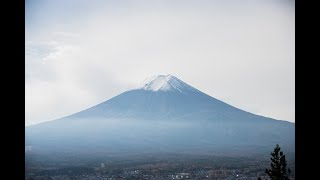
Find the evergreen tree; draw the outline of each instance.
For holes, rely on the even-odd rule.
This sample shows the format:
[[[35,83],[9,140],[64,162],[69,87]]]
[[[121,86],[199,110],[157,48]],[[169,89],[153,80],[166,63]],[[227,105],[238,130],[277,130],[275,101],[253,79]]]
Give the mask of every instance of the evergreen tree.
[[[267,176],[268,175],[271,179],[272,180],[289,180],[288,175],[289,177],[290,171],[291,173],[290,169],[287,169],[287,162],[285,158],[285,156],[281,150],[279,145],[278,143],[271,154],[271,169],[266,169]]]

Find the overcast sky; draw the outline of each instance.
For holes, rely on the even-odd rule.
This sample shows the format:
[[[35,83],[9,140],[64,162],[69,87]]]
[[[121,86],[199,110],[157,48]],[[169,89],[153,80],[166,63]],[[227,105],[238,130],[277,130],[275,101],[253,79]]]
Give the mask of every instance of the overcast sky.
[[[25,82],[26,104],[26,125],[47,121],[69,115],[97,104],[134,87],[148,77],[160,74],[171,74],[201,91],[236,107],[257,114],[273,118],[295,122],[295,28],[294,1],[286,0],[225,0],[221,1],[207,0],[141,0],[89,0],[85,1],[77,0],[27,0],[26,5],[26,20],[25,59],[26,77]]]

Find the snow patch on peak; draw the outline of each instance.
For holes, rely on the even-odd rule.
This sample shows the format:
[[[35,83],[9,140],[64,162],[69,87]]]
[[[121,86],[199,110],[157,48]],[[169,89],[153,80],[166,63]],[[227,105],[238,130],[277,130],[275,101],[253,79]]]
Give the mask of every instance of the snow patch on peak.
[[[167,91],[171,89],[169,82],[172,76],[170,75],[157,75],[159,76],[154,76],[143,81],[140,87],[141,89],[155,91],[161,90],[163,91]]]
[[[137,89],[140,89],[152,91],[178,91],[182,93],[187,94],[187,92],[194,91],[196,90],[192,87],[183,82],[174,76],[170,74],[167,75],[161,75],[153,76],[144,80],[139,86]]]

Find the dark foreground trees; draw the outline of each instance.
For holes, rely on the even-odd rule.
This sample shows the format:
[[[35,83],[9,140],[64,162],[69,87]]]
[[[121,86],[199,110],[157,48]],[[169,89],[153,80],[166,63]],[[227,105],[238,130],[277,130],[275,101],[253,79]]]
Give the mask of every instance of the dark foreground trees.
[[[272,180],[289,180],[289,178],[288,177],[291,172],[291,170],[289,169],[287,169],[287,162],[285,158],[285,156],[281,150],[279,145],[278,143],[271,154],[271,169],[266,169],[267,176],[268,175],[271,179]]]

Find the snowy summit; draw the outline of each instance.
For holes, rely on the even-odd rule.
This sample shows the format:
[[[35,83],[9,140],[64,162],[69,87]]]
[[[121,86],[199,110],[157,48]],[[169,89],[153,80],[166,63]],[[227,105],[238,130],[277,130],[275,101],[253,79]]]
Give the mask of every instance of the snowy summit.
[[[184,93],[191,90],[191,91],[195,91],[196,89],[192,87],[180,80],[174,76],[170,74],[166,75],[161,75],[153,76],[150,78],[148,78],[141,83],[137,89],[140,89],[152,91],[178,91]]]

